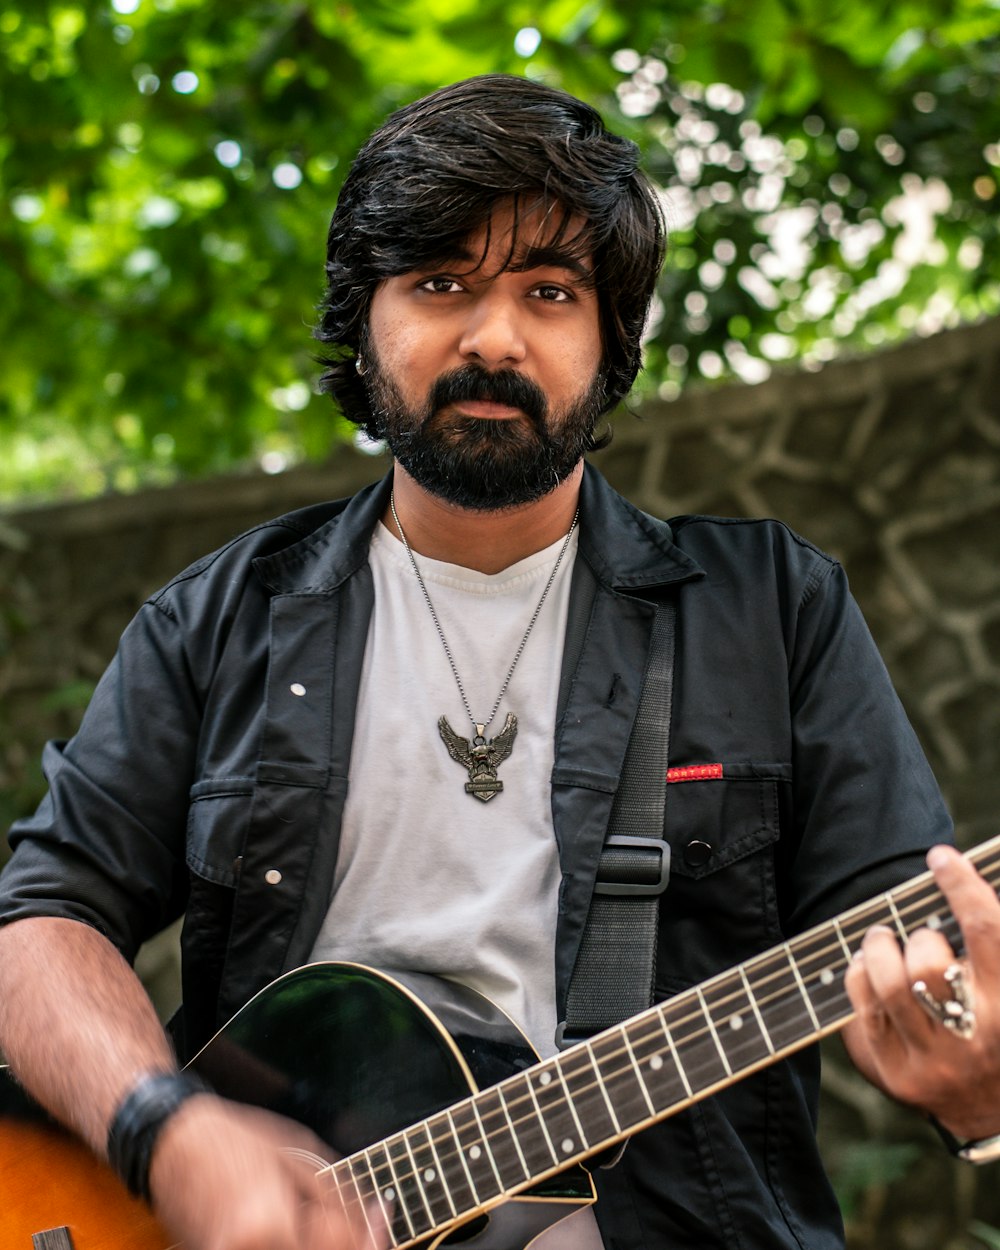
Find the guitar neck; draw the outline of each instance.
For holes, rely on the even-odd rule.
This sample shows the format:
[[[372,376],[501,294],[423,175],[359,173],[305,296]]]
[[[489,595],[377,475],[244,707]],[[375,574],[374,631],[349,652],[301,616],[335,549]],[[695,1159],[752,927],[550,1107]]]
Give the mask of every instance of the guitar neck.
[[[529,1186],[842,1027],[852,1016],[843,976],[866,931],[875,923],[891,927],[903,940],[923,925],[942,931],[956,951],[962,946],[959,929],[932,877],[928,872],[504,1081],[332,1166],[340,1188],[381,1205],[395,1246],[411,1245],[441,1226]],[[1000,840],[997,836],[968,856],[994,889],[1000,884]]]

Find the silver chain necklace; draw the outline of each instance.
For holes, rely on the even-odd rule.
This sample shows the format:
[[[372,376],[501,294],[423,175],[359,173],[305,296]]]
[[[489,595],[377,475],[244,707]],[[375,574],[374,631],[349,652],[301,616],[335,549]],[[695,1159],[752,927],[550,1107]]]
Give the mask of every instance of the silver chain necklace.
[[[465,709],[475,732],[471,740],[457,734],[443,715],[438,719],[438,729],[451,757],[468,770],[470,779],[465,785],[465,792],[485,802],[503,790],[503,782],[497,778],[497,768],[511,753],[517,730],[517,717],[512,713],[507,714],[503,730],[488,742],[484,734],[495,716],[560,566],[578,522],[579,509],[575,515],[544,588],[515,653],[487,720],[479,723],[474,717],[450,647],[427,588],[398,516],[392,491],[389,496],[391,513],[446,655]]]

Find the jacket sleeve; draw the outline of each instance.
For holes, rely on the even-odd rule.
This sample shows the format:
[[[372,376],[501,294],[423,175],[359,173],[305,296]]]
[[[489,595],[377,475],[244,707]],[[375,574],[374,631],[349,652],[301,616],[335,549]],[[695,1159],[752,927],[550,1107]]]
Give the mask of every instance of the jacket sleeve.
[[[830,562],[826,575],[804,596],[796,614],[789,649],[789,687],[793,759],[793,839],[784,858],[787,930],[799,931],[924,870],[924,851],[936,842],[952,842],[952,824],[936,782],[839,564]]]

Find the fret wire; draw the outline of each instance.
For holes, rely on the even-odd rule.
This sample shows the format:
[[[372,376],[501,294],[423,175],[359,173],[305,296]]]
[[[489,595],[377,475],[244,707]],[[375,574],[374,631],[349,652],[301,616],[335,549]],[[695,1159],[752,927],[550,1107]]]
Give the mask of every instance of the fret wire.
[[[497,1181],[499,1193],[506,1192],[507,1187],[500,1176],[492,1150],[489,1143],[489,1139],[481,1119],[475,1097],[470,1102],[477,1122],[488,1159]]]
[[[883,896],[866,904],[860,905],[858,915],[853,918],[858,919],[862,919],[865,925],[873,923],[875,918],[872,914],[873,909],[877,908],[884,903],[886,896]],[[608,1105],[608,1108],[616,1124],[618,1123],[613,1107],[607,1097],[604,1079],[595,1065],[602,1092]],[[849,957],[850,954],[850,948],[844,939],[842,931],[838,922],[834,921],[834,927],[841,945]],[[673,1055],[675,1062],[688,1088],[689,1096],[692,1092],[689,1085],[686,1081],[686,1074],[683,1065],[679,1063],[679,1059],[676,1053],[676,1046],[673,1049]],[[796,960],[793,953],[791,966],[793,973],[797,980],[801,980],[801,974],[798,969]],[[827,951],[819,950],[810,951],[810,959],[815,960],[834,948],[830,947]],[[808,989],[807,987],[805,1001],[808,1005],[810,1015],[814,1018],[814,1013],[811,1007],[811,1001],[808,997]],[[751,1002],[756,1009],[758,996],[751,991]],[[762,1021],[758,1010],[754,1010],[760,1026]],[[740,975],[746,983],[746,973],[740,968]],[[931,889],[931,899],[938,893],[935,887]],[[898,887],[904,894],[908,892],[912,894],[914,891],[907,891],[905,887]],[[766,1025],[762,1031],[765,1036],[765,1041],[768,1040]],[[807,935],[800,935],[800,937],[813,937],[816,935],[811,933]],[[594,1059],[592,1053],[588,1052],[588,1056],[594,1064]],[[665,1030],[671,1043],[673,1039],[669,1035],[669,1030]],[[773,980],[773,976],[764,978],[764,981]],[[817,1028],[820,1028],[817,1018],[814,1022]],[[766,997],[763,1001],[765,1006],[769,1003]],[[766,958],[766,955],[758,958],[761,959]],[[684,1018],[690,1021],[690,1016]],[[688,1040],[694,1040],[694,1035]],[[917,902],[921,901],[918,897]],[[773,1052],[773,1048],[769,1047]],[[756,961],[749,961],[752,963]]]
[[[559,1155],[556,1151],[543,1116],[530,1078],[527,1081],[528,1091],[535,1109],[535,1116],[541,1126],[543,1135],[554,1163],[559,1162]]]
[[[378,1182],[374,1167],[371,1161],[370,1151],[367,1147],[361,1152],[365,1160],[372,1182],[373,1191],[379,1204],[385,1227],[395,1241],[392,1231],[392,1220],[383,1200],[382,1188]]]
[[[834,917],[833,925],[841,946],[844,957],[848,963],[853,958],[853,954],[844,936],[842,928],[838,919]]]
[[[858,907],[845,915],[848,920],[861,922],[864,929],[876,920],[872,913],[887,905],[894,911],[905,931],[905,923],[894,899],[899,898],[905,912],[918,911],[918,924],[923,923],[922,914],[930,903],[940,903],[946,919],[940,924],[954,924],[954,919],[930,874],[925,874],[912,882]],[[737,971],[747,993],[763,1038],[771,1053],[775,1052],[758,1006],[759,995],[752,990],[745,968],[765,964],[770,951],[739,966]],[[794,947],[824,934],[820,925],[820,932],[810,931],[785,944],[786,951],[790,958],[790,966],[800,989],[805,988],[804,1001],[815,1026],[820,1028],[800,971]],[[837,943],[809,950],[807,956],[809,962],[825,961],[838,944],[847,960],[852,956],[850,946],[845,937],[839,917],[834,919],[828,925],[836,935]],[[620,1132],[621,1126],[607,1092],[605,1076],[602,1072],[589,1045],[585,1043],[585,1052],[596,1077],[592,1087],[599,1088],[616,1130]],[[676,1067],[689,1097],[694,1093],[678,1054],[664,1013],[658,1009],[656,1013],[657,1022],[665,1037]],[[990,872],[1000,873],[1000,850],[994,845],[978,856],[977,868],[987,879]],[[504,1115],[523,1167],[526,1165],[515,1134],[515,1120],[510,1111],[517,1111],[517,1101],[511,1100],[510,1107],[501,1092],[499,1096]],[[628,1064],[637,1077],[646,1101],[650,1102],[645,1083],[635,1062],[634,1055],[627,1033],[623,1029],[622,1034],[624,1045],[619,1054],[627,1057]],[[556,1060],[552,1065],[558,1073],[569,1100],[568,1104],[581,1131],[581,1139],[586,1144],[587,1138],[577,1117],[561,1066]],[[702,998],[702,1009],[718,1046],[718,1036],[714,1029],[714,1022],[700,989],[697,996]],[[473,1107],[484,1143],[488,1146],[492,1134],[486,1130],[477,1108]],[[470,1181],[470,1188],[478,1200],[479,1196],[465,1161],[463,1152],[459,1151],[459,1156]],[[489,1150],[491,1167],[503,1191],[504,1187],[491,1152]],[[684,1009],[684,997],[691,998],[689,993],[669,1001],[676,1007]],[[767,984],[774,981],[774,973],[761,977],[760,985],[766,989]],[[718,982],[713,978],[708,984],[723,984],[726,979],[731,979],[733,974],[722,974],[723,980]],[[642,1028],[651,1021],[638,1016],[636,1023]],[[693,1013],[682,1019],[688,1021],[697,1016]],[[381,1204],[381,1191],[376,1187],[375,1191]],[[767,1007],[769,999],[765,997],[760,1000]],[[832,971],[827,960],[823,969]],[[536,1114],[541,1115],[532,1093],[532,1099],[536,1104]],[[692,1041],[700,1035],[692,1034],[688,1041]],[[402,1212],[409,1222],[405,1205]],[[723,998],[717,1006],[724,1005],[727,999]],[[390,1159],[390,1171],[396,1174]],[[703,1033],[699,1036],[706,1037],[708,1033]],[[551,1153],[552,1144],[550,1139],[549,1144]],[[845,1014],[850,1014],[847,1007]]]
[[[491,1142],[499,1144],[512,1141],[525,1177],[514,1181],[514,1185],[519,1184],[521,1179],[529,1178],[532,1173],[525,1160],[515,1131],[515,1122],[507,1110],[507,1102],[499,1086],[522,1078],[522,1074],[517,1074],[507,1080],[486,1088],[467,1100],[455,1105],[455,1107],[466,1105],[471,1108],[479,1131],[479,1136],[497,1182],[497,1191],[499,1195],[511,1188],[500,1176]],[[495,1105],[491,1111],[485,1105],[481,1108],[485,1114],[480,1114],[480,1103],[484,1104],[492,1098]],[[487,1121],[502,1116],[496,1126],[487,1127]],[[525,1123],[527,1119],[520,1119],[516,1123]],[[478,1189],[473,1186],[478,1198]],[[444,1144],[445,1138],[441,1137],[440,1141]]]
[[[412,1177],[415,1183],[419,1197],[432,1227],[436,1226],[438,1222],[433,1212],[424,1187],[423,1180],[410,1143],[411,1132],[407,1131],[398,1135],[404,1145],[412,1170]]]
[[[451,1190],[435,1148],[431,1128],[432,1120],[423,1120],[406,1131],[407,1144],[425,1205],[435,1226],[440,1223],[440,1218],[435,1213],[435,1204],[441,1207],[440,1194],[444,1195],[444,1201],[452,1216],[458,1215],[451,1197]],[[421,1164],[421,1158],[426,1162]],[[445,1214],[445,1220],[450,1218]]]
[[[606,1082],[601,1072],[591,1051],[588,1049],[588,1057],[594,1067],[597,1080],[595,1083],[600,1089],[617,1130],[620,1130],[621,1126],[612,1104],[608,1098],[606,1088]],[[522,1122],[522,1119],[515,1120],[512,1114],[517,1108],[517,1103],[512,1099],[509,1101],[503,1098],[503,1108],[509,1126],[513,1129],[515,1125]],[[676,1046],[672,1046],[673,1057],[686,1088],[689,1096],[694,1095],[689,1083],[686,1078],[686,1071],[684,1066],[680,1061],[679,1057],[676,1050]],[[760,1026],[762,1022],[757,1004],[757,995],[753,994],[752,990],[748,989],[748,992],[754,1012]],[[770,1043],[770,1038],[766,1025],[762,1029],[762,1034],[770,1052],[774,1053],[773,1044]],[[702,1034],[692,1034],[688,1041],[694,1041],[700,1036],[708,1036],[703,1032]],[[669,1030],[664,1027],[664,1031],[668,1037],[668,1042],[672,1044],[673,1040],[669,1033]],[[706,1017],[711,1028],[713,1024],[710,1013]],[[693,1018],[698,1017],[690,1015],[682,1018],[688,1022]],[[745,973],[740,968],[740,975],[746,983]],[[486,1130],[484,1125],[484,1133],[488,1138],[491,1134]],[[797,970],[792,963],[793,976]],[[581,1134],[586,1141],[586,1133]],[[764,980],[773,980],[773,976]],[[522,1160],[524,1155],[519,1150]],[[818,1020],[815,1025],[818,1029]],[[800,975],[796,980],[801,980]],[[702,1009],[707,1012],[707,1007]],[[634,1066],[630,1060],[630,1066]],[[725,1063],[725,1057],[723,1053],[723,1058]],[[775,948],[780,951],[782,948]],[[723,998],[722,1003],[726,1002]],[[774,951],[769,953],[773,955]],[[764,1001],[766,1006],[766,998]],[[515,1145],[517,1145],[516,1138]]]
[[[887,895],[888,903],[901,938],[905,942],[908,936],[907,930],[894,901],[891,895]]]
[[[560,1162],[562,1157],[556,1147],[557,1138],[564,1155],[566,1151],[566,1142],[579,1143],[585,1150],[589,1145],[589,1139],[583,1128],[571,1097],[559,1093],[559,1082],[552,1081],[552,1071],[550,1066],[532,1070],[523,1074],[534,1099],[537,1114],[541,1122],[555,1162]],[[558,1065],[552,1065],[560,1076]]]
[[[869,914],[863,917],[866,925],[872,923],[875,917],[870,914],[873,906],[877,906],[884,900],[876,899],[873,904],[861,906],[867,910]],[[798,968],[794,953],[786,952],[791,954],[790,968],[797,982],[801,982],[802,978]],[[810,959],[815,960],[834,948],[827,948],[827,951],[818,951],[814,950],[810,952]],[[811,1017],[815,1017],[808,994],[808,987],[806,987],[806,995],[805,1000]],[[758,996],[750,990],[751,1002],[755,1009],[758,1007]],[[838,925],[838,934],[843,945],[849,954],[850,950],[843,938]],[[746,974],[744,970],[740,968],[739,973],[745,984],[747,983]],[[758,1025],[762,1024],[759,1009],[755,1011],[755,1016],[758,1021]],[[762,1031],[765,1036],[765,1043],[768,1039],[768,1032],[765,1025]],[[773,954],[773,952],[768,952],[763,956],[757,958],[764,961],[768,954]],[[685,1075],[683,1065],[679,1065],[682,1077]],[[817,1019],[813,1019],[818,1030],[821,1027]],[[807,935],[800,935],[803,937],[815,937],[814,932]],[[692,1018],[689,1016],[682,1017],[682,1021],[688,1021]],[[765,981],[773,981],[773,976],[764,978]],[[675,1062],[677,1064],[676,1047],[674,1053]],[[769,1000],[766,998],[763,1001],[766,1006]],[[773,1054],[773,1046],[769,1047]],[[687,1040],[693,1040],[695,1035]],[[676,1004],[677,1000],[671,1000]],[[749,961],[752,963],[758,961]],[[668,1040],[672,1041],[672,1037]]]
[[[589,1038],[583,1046],[597,1077],[596,1083],[602,1094],[616,1132],[620,1132],[621,1126],[614,1108],[608,1095],[606,1085],[602,1076],[593,1051]]]
[[[820,1031],[822,1027],[814,1011],[807,988],[801,975],[796,958],[788,942],[784,942],[783,947],[787,955],[789,963],[812,1023],[816,1031]]]
[[[446,1109],[445,1114],[449,1124],[452,1136],[457,1147],[455,1153],[465,1173],[471,1193],[477,1206],[482,1203],[482,1199],[466,1160],[466,1151],[462,1148],[458,1130],[450,1109]]]
[[[554,1066],[565,1095],[565,1099],[582,1142],[585,1147],[589,1146],[589,1140],[578,1117],[574,1098],[570,1093],[561,1065],[557,1061]]]
[[[703,993],[700,987],[696,987],[696,992],[704,1017],[707,1021],[710,1033],[727,1074],[732,1076],[732,1070],[720,1040],[713,1020]]]
[[[705,988],[704,996],[707,1007],[716,1025],[718,1036],[737,1077],[744,1068],[757,1065],[772,1054],[770,1036],[753,1012],[752,995],[743,981],[734,973]]]
[[[399,1135],[395,1135],[384,1142],[384,1154],[389,1171],[394,1183],[392,1187],[394,1198],[395,1207],[403,1216],[411,1237],[416,1237],[416,1230],[407,1208],[407,1204],[402,1191],[402,1186],[395,1168],[391,1153],[390,1144],[397,1139]]]
[[[491,1147],[478,1114],[474,1099],[470,1098],[452,1108],[453,1115],[464,1156],[468,1161],[469,1174],[475,1174],[474,1187],[480,1202],[487,1202],[504,1193],[508,1187],[500,1176]]]
[[[374,1245],[375,1235],[368,1214],[368,1206],[362,1195],[358,1180],[351,1162],[351,1158],[339,1160],[322,1170],[321,1174],[335,1186],[339,1200],[342,1204],[346,1213],[350,1214],[350,1206],[359,1207],[368,1232],[368,1238]],[[350,1202],[345,1195],[345,1185],[348,1178],[355,1196]]]
[[[526,1178],[531,1176],[531,1172],[525,1160],[512,1119],[503,1094],[502,1083],[491,1088],[491,1092],[495,1092],[498,1097],[509,1127],[512,1140]]]
[[[651,1099],[644,1079],[643,1079],[640,1067],[636,1060],[633,1048],[629,1040],[627,1028],[622,1027],[620,1031],[628,1054],[630,1062],[635,1072],[637,1080],[642,1092],[651,1114],[655,1114],[655,1107]]]
[[[645,1097],[633,1065],[629,1061],[623,1041],[624,1030],[620,1025],[590,1039],[595,1062],[605,1086],[618,1126],[628,1126],[643,1121],[648,1114]]]
[[[775,1048],[762,1016],[754,993],[742,965],[739,971],[755,1017],[770,1055],[775,1055]]]
[[[429,1147],[437,1180],[453,1216],[457,1216],[458,1212],[452,1197],[450,1186],[436,1148],[433,1133],[430,1126],[430,1120],[417,1127],[423,1129],[423,1135]]]
[[[608,1105],[607,1092],[596,1079],[596,1075],[590,1053],[586,1046],[581,1045],[560,1055],[554,1065],[559,1072],[561,1081],[565,1090],[576,1089],[580,1112],[587,1117],[589,1131],[582,1133],[589,1144],[609,1140],[617,1134],[618,1128]]]
[[[661,1026],[666,1037],[671,1054],[688,1096],[692,1097],[693,1093],[684,1066],[681,1061],[669,1027],[667,1025],[665,1012],[659,1011],[658,1015]]]

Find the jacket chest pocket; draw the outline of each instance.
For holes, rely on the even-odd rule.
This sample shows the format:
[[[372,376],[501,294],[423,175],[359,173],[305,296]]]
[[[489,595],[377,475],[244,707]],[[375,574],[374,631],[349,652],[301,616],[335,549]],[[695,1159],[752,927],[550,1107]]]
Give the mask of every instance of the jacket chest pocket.
[[[286,766],[261,765],[257,778],[206,779],[192,788],[188,819],[189,894],[183,941],[192,958],[191,975],[184,987],[185,1011],[219,1025],[237,1010],[259,989],[284,970],[284,958],[304,897],[321,817],[324,774]]]
[[[191,790],[187,826],[187,863],[193,886],[200,880],[222,887],[235,888],[238,880],[240,861],[249,825],[253,794],[253,781],[248,778],[225,778],[200,781]]]
[[[723,777],[702,781],[689,781],[668,785],[664,835],[671,847],[671,877],[661,905],[656,986],[663,993],[672,993],[745,960],[781,940],[776,886],[775,851],[780,834],[779,787],[791,778],[786,767],[723,764]]]

